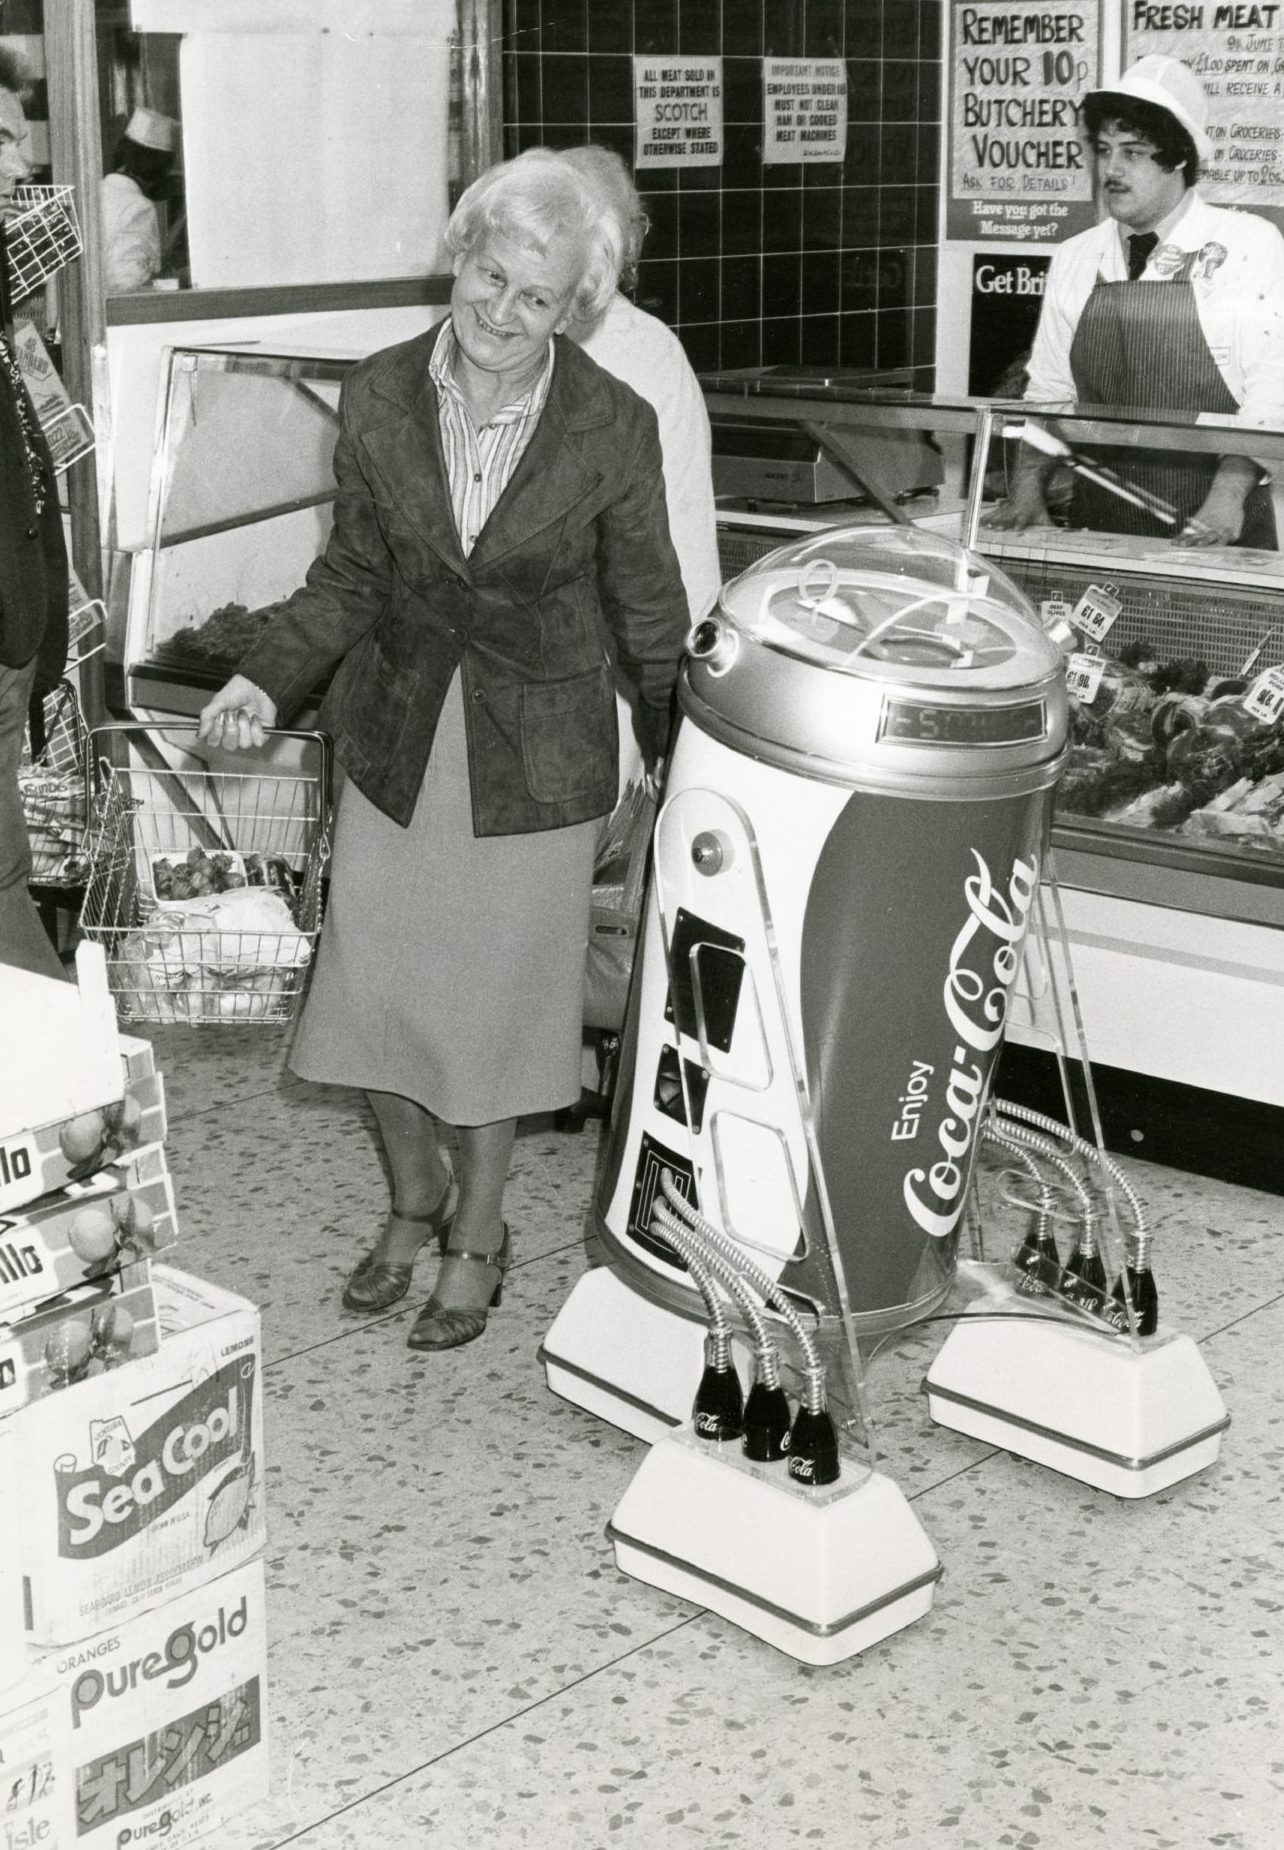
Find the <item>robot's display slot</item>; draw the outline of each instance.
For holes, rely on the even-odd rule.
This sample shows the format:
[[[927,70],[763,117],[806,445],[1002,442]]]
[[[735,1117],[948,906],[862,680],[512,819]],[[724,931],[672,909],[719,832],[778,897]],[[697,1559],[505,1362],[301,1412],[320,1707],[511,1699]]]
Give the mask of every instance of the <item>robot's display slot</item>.
[[[698,987],[708,1045],[724,1053],[730,1049],[744,972],[745,940],[720,928],[680,907],[675,918],[670,950],[670,988],[664,1016],[684,1035],[699,1040],[694,967],[698,970]]]
[[[683,1067],[685,1071],[686,1094],[689,1098],[694,1132],[698,1135],[703,1127],[704,1105],[709,1075],[697,1063],[681,1061],[676,1049],[666,1045],[661,1048],[658,1061],[653,1102],[657,1110],[681,1125],[688,1123],[683,1084]]]

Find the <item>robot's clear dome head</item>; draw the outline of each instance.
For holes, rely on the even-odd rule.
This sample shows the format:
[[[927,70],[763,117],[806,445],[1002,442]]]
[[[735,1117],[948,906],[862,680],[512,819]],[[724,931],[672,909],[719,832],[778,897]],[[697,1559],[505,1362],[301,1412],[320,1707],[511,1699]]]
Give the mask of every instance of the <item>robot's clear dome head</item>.
[[[807,535],[764,556],[725,586],[720,601],[724,618],[763,645],[839,671],[879,674],[879,667],[934,673],[978,672],[1005,680],[1049,671],[1060,656],[1031,602],[999,568],[945,537],[909,527],[857,527]]]

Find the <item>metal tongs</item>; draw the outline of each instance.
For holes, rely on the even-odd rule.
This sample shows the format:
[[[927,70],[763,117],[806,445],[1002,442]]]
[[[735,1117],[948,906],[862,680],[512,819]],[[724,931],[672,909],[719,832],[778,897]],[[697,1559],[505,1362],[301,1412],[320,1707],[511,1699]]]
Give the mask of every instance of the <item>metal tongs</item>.
[[[1086,463],[1063,441],[1040,426],[1028,422],[1024,425],[1004,429],[1003,434],[1006,438],[1019,440],[1057,460],[1074,473],[1175,529],[1182,526],[1181,518],[1172,504],[1121,477],[1113,470],[1103,465]],[[1192,520],[1184,524],[1196,530],[1203,530],[1198,522]]]

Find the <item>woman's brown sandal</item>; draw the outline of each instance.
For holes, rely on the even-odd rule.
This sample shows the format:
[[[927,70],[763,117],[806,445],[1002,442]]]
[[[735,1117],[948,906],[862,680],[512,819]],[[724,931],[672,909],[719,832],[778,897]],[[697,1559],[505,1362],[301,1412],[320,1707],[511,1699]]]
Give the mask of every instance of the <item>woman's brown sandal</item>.
[[[365,1313],[380,1311],[392,1306],[408,1293],[417,1254],[407,1261],[392,1261],[382,1257],[377,1246],[363,1256],[349,1277],[341,1300],[345,1308]],[[457,1207],[457,1191],[451,1179],[438,1207],[426,1214],[407,1214],[393,1207],[388,1217],[427,1227],[433,1231],[422,1236],[420,1247],[435,1235],[438,1246],[444,1252],[452,1229]]]
[[[496,1274],[493,1290],[484,1304],[476,1308],[446,1306],[441,1304],[434,1293],[420,1312],[407,1337],[408,1347],[420,1350],[438,1351],[465,1345],[479,1338],[486,1328],[489,1309],[500,1305],[505,1276],[512,1263],[510,1229],[504,1224],[502,1244],[496,1253],[485,1253],[445,1249],[443,1260],[470,1262],[488,1267]]]

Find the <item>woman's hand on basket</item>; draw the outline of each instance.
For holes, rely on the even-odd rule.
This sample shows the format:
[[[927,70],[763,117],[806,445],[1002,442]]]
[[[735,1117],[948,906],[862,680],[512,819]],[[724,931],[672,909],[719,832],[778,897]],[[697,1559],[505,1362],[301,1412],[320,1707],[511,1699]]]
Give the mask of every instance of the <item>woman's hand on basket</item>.
[[[200,711],[197,738],[226,751],[263,747],[266,731],[275,725],[277,710],[275,702],[246,676],[236,675]]]

